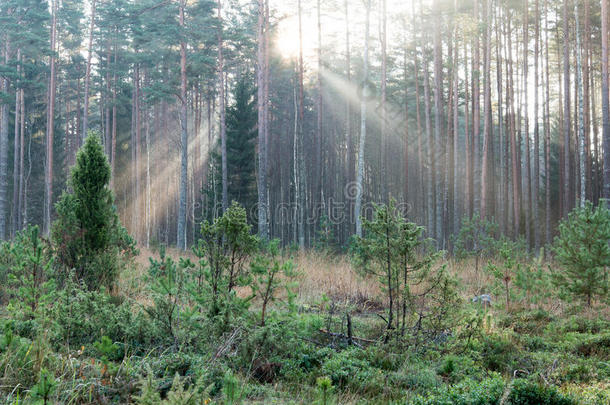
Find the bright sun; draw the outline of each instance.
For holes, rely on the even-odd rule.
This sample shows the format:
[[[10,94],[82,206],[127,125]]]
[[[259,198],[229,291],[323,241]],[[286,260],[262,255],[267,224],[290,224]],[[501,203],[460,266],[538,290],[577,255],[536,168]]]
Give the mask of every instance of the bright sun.
[[[291,16],[281,20],[278,25],[277,35],[275,39],[275,47],[283,58],[290,59],[298,57],[299,53],[299,25],[297,16]],[[302,18],[303,27],[302,31],[303,45],[303,56],[305,59],[313,57],[315,58],[317,49],[317,38],[315,21],[311,21],[305,14]]]

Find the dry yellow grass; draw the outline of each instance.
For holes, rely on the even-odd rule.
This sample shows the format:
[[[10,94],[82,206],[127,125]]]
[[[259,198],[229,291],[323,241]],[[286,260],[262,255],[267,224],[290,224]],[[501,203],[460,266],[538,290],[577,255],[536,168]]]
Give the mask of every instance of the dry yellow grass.
[[[314,252],[300,252],[294,259],[296,266],[301,274],[298,293],[301,302],[314,302],[318,300],[324,295],[333,301],[365,307],[377,306],[380,298],[380,290],[376,279],[372,277],[365,278],[358,274],[347,258],[343,256],[330,257]]]
[[[299,273],[298,282],[297,299],[299,303],[306,305],[314,305],[325,296],[336,304],[343,306],[352,306],[362,310],[374,310],[382,308],[385,301],[385,296],[381,291],[378,279],[374,276],[364,277],[358,273],[346,255],[327,255],[312,251],[303,251],[295,254],[292,259]],[[443,263],[447,265],[448,271],[460,280],[460,293],[463,298],[468,300],[477,295],[490,292],[489,288],[492,284],[491,276],[485,269],[488,260],[479,260],[478,271],[474,259],[469,259],[457,261],[449,258],[443,261],[439,261],[439,265]],[[122,273],[119,288],[121,293],[142,303],[148,302],[147,292],[143,291],[141,282],[149,266],[149,257],[159,259],[159,252],[144,248],[140,248],[140,255],[135,258],[134,265]],[[197,258],[189,251],[185,252],[175,249],[168,249],[166,254],[177,261],[181,257],[187,257],[195,262]],[[560,310],[558,302],[554,301],[554,305],[546,305],[551,312],[556,312]],[[250,294],[250,290],[245,289],[237,292],[245,296]],[[496,301],[503,297],[495,297]]]

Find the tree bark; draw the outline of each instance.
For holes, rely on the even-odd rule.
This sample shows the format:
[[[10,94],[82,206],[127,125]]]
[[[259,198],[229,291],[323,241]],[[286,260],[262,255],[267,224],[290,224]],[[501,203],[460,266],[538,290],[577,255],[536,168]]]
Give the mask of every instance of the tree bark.
[[[89,93],[90,83],[92,53],[93,35],[95,24],[96,0],[91,0],[91,17],[89,34],[88,47],[88,52],[85,78],[84,97],[83,125],[82,137],[80,140],[80,145],[84,144],[84,140],[87,136],[88,130]]]
[[[443,79],[441,31],[441,20],[440,15],[439,0],[434,0],[433,8],[436,10],[434,20],[434,103],[435,118],[434,135],[434,143],[435,161],[442,162],[443,151],[441,135],[443,130],[442,125],[443,114],[442,93]],[[435,172],[436,173],[434,182],[437,196],[436,201],[436,232],[437,245],[441,244],[444,239],[443,218],[443,209],[444,199],[440,198],[443,194],[443,179],[442,175],[443,171],[442,164],[437,164]]]
[[[564,91],[563,134],[564,140],[563,144],[564,154],[564,164],[563,202],[563,207],[564,211],[561,215],[565,218],[570,210],[573,201],[570,197],[570,144],[571,134],[570,103],[570,73],[569,50],[569,35],[568,12],[568,0],[563,1],[563,75]]]
[[[539,0],[535,0],[535,37],[534,60],[534,113],[534,144],[533,175],[534,175],[532,191],[532,215],[534,239],[532,244],[536,251],[540,246],[539,206],[539,187],[541,174],[540,171],[540,160],[539,117],[539,72],[540,32],[540,19]]]
[[[181,104],[180,111],[181,139],[180,148],[181,155],[180,176],[179,205],[177,233],[177,245],[179,249],[186,250],[186,244],[187,196],[188,150],[187,113],[187,85],[186,62],[186,43],[183,37],[180,42],[180,65],[181,77],[180,100]],[[180,0],[179,15],[179,21],[181,29],[185,30],[185,14],[186,0]]]
[[[15,108],[14,131],[13,178],[13,195],[11,220],[12,228],[12,235],[13,237],[20,228],[19,211],[19,189],[18,185],[19,181],[21,163],[20,162],[21,150],[23,147],[20,143],[20,126],[19,124],[21,111],[21,100],[20,98],[22,94],[17,81],[14,87],[15,87]],[[21,49],[17,49],[17,76],[19,81],[21,71]]]
[[[485,23],[484,46],[484,132],[482,161],[481,180],[481,218],[487,218],[492,207],[490,207],[493,203],[490,199],[492,188],[489,183],[492,181],[491,164],[493,150],[492,137],[492,122],[491,99],[491,79],[490,75],[491,65],[491,55],[490,32],[491,28],[490,13],[490,0],[485,0],[485,7],[484,11]]]
[[[580,206],[581,208],[585,206],[586,196],[586,180],[587,178],[585,168],[587,159],[585,155],[585,138],[584,115],[583,83],[582,72],[581,51],[580,28],[578,5],[578,0],[574,1],[575,30],[576,38],[576,81],[577,89],[578,111],[578,143],[579,165],[580,184],[579,197]]]
[[[603,147],[603,196],[606,200],[606,203],[610,209],[610,117],[608,71],[608,11],[607,0],[601,0],[602,40],[602,119],[603,125],[602,129]]]
[[[222,1],[218,0],[217,4],[218,10],[218,17],[219,25],[217,37],[218,39],[218,60],[219,80],[220,92],[219,90],[220,99],[220,103],[219,107],[220,111],[220,127],[221,149],[222,183],[222,209],[224,213],[228,208],[228,183],[227,160],[226,137],[226,109],[225,92],[224,69],[223,46],[223,31],[222,6]]]
[[[54,118],[56,87],[55,81],[56,71],[55,61],[56,43],[56,28],[57,0],[52,0],[51,39],[50,76],[49,80],[47,116],[46,137],[45,174],[45,192],[43,222],[43,233],[48,236],[51,228],[51,212],[53,204],[53,153],[54,131]]]
[[[267,213],[267,195],[268,191],[267,180],[267,168],[266,119],[264,106],[266,102],[265,95],[266,50],[265,37],[268,35],[265,29],[266,13],[266,0],[258,0],[258,26],[257,37],[258,45],[257,60],[258,64],[257,75],[258,123],[258,231],[259,237],[263,240],[267,240],[269,236],[268,232]]]
[[[368,82],[369,44],[370,22],[370,18],[371,0],[365,0],[366,13],[365,26],[365,33],[363,59],[363,69],[362,92],[360,103],[361,115],[360,119],[361,123],[358,156],[358,167],[356,185],[355,219],[356,221],[356,235],[362,238],[362,228],[361,211],[363,192],[364,162],[364,153],[367,125],[367,112]]]
[[[528,248],[531,247],[531,231],[532,225],[531,221],[532,213],[532,189],[531,166],[531,152],[529,126],[529,102],[528,86],[529,64],[529,1],[525,0],[524,4],[523,51],[523,83],[524,103],[522,113],[524,124],[523,136],[525,140],[525,160],[524,164],[525,178],[525,232],[526,244]]]
[[[7,235],[7,228],[8,182],[8,151],[9,147],[8,130],[9,122],[8,124],[9,106],[7,101],[0,106],[0,195],[0,240],[5,240]],[[4,64],[8,65],[10,48],[8,35],[6,33],[4,47]],[[8,92],[9,86],[8,78],[5,75],[0,82],[0,91]]]

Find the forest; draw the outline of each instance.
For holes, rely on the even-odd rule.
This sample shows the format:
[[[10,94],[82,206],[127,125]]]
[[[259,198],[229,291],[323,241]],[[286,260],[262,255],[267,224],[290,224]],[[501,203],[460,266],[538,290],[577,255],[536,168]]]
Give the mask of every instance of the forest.
[[[610,117],[608,0],[0,0],[0,400],[8,404],[95,404],[182,405],[219,404],[610,405]]]

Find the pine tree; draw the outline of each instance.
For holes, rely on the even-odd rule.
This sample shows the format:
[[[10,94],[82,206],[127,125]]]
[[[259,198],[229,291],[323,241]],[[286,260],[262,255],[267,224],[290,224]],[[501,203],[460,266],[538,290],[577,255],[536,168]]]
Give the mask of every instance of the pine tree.
[[[610,238],[610,211],[602,204],[596,207],[590,202],[586,202],[584,206],[576,209],[571,212],[566,220],[562,221],[559,226],[559,234],[554,243],[554,252],[559,263],[563,266],[562,270],[555,275],[555,282],[570,295],[577,298],[584,298],[588,306],[592,305],[593,298],[597,296],[607,296],[609,286],[608,271],[610,264],[610,246],[608,242]]]

